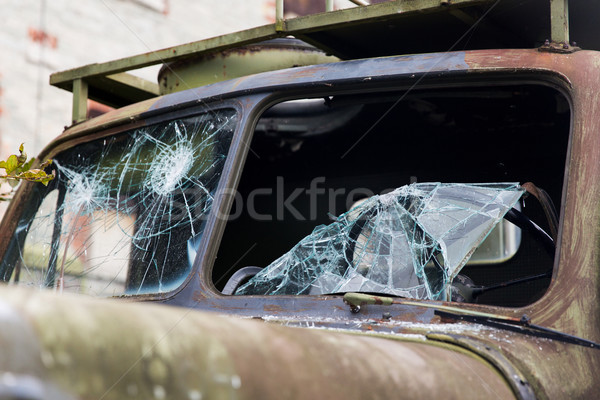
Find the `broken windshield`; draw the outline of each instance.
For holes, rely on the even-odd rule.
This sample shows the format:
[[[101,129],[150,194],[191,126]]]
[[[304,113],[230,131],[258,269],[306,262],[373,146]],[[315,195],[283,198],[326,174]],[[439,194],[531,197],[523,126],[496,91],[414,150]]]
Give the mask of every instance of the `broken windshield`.
[[[524,192],[517,183],[473,184],[418,183],[401,187],[387,194],[373,196],[339,217],[332,224],[319,226],[289,251],[260,272],[236,291],[235,295],[320,294],[344,292],[363,292],[384,293],[416,299],[450,300],[450,285],[477,247],[503,217],[517,202]]]
[[[164,292],[173,290],[185,280],[191,269],[195,247],[204,230],[204,221],[210,210],[237,119],[236,111],[228,109],[133,130],[79,145],[57,155],[54,160],[57,177],[47,188],[37,185],[24,213],[0,268],[4,280],[16,284],[65,290],[101,296]]]

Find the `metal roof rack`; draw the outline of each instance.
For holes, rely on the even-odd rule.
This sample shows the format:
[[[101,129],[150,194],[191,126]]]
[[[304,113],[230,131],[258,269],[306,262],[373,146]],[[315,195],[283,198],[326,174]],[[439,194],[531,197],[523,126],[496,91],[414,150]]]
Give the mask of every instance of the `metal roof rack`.
[[[360,7],[332,11],[334,1],[326,0],[326,12],[292,19],[284,19],[283,0],[276,0],[276,23],[107,62],[92,64],[52,74],[50,78],[50,84],[73,92],[73,123],[86,120],[88,98],[116,108],[159,96],[158,84],[130,75],[128,71],[159,64],[167,63],[202,54],[218,53],[225,50],[281,37],[293,36],[342,59],[346,59],[452,50],[465,36],[464,32],[477,26],[478,34],[475,40],[471,37],[460,49],[523,47],[540,46],[540,38],[515,34],[502,25],[504,14],[514,8],[517,0],[401,0],[368,5],[362,0],[349,0]],[[545,4],[551,14],[551,28],[546,18],[537,30],[549,34],[553,42],[569,44],[568,11],[568,0],[537,0],[538,4]],[[494,7],[501,11],[491,24],[480,20]]]

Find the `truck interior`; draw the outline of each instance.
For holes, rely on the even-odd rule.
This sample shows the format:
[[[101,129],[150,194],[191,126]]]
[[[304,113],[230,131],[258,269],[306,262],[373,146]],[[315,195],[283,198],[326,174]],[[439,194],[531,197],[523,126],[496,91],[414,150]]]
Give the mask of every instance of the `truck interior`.
[[[235,278],[237,287],[246,282],[251,275],[274,262],[321,224],[330,224],[359,201],[370,196],[387,193],[401,186],[417,182],[473,183],[532,182],[547,193],[556,210],[560,210],[570,125],[570,106],[564,95],[557,89],[544,84],[505,84],[492,82],[488,85],[443,86],[406,90],[343,94],[286,101],[271,107],[258,119],[238,190],[241,201],[234,202],[213,270],[213,283],[221,291],[236,271],[252,265],[251,273]],[[479,250],[462,270],[459,278],[494,289],[480,294],[475,301],[482,304],[516,307],[532,303],[543,295],[550,282],[554,258],[536,234],[503,221],[504,232],[493,252]],[[547,232],[551,229],[542,205],[532,196],[525,195],[516,208]],[[499,237],[490,234],[484,247]]]

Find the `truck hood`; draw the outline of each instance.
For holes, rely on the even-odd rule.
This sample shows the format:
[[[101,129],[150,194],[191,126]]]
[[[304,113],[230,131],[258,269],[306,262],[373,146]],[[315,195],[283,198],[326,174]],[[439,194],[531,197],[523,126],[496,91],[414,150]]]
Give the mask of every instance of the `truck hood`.
[[[180,398],[191,399],[224,398],[238,399],[249,398],[336,398],[353,399],[376,398],[478,398],[496,396],[501,398],[522,397],[497,368],[475,353],[459,347],[405,336],[361,335],[331,330],[286,327],[254,320],[235,318],[187,309],[150,304],[135,304],[117,300],[99,300],[76,295],[58,295],[15,288],[3,288],[0,294],[0,342],[4,345],[0,357],[0,394],[20,398]]]

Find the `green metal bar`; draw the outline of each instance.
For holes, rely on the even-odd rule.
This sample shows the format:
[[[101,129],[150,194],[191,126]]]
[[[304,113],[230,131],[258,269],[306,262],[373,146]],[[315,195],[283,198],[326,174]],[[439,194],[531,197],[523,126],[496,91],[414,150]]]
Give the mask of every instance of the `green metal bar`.
[[[449,5],[442,5],[440,0],[422,0],[406,1],[398,0],[370,5],[367,7],[356,7],[324,13],[294,18],[285,21],[287,34],[293,35],[317,31],[325,31],[342,26],[346,27],[361,24],[365,22],[370,22],[392,20],[410,16],[412,14],[419,14],[445,10],[450,7],[455,8],[489,3],[493,0],[453,0]]]
[[[283,31],[285,27],[284,14],[284,0],[276,0],[276,24],[275,30],[279,32]]]
[[[159,95],[159,88],[157,83],[150,81],[144,79],[130,74],[124,73],[117,73],[119,74],[107,75],[105,78],[137,89],[148,93],[157,96]]]
[[[569,44],[569,23],[568,0],[550,0],[551,16],[551,38],[552,42]]]
[[[186,44],[167,48],[147,53],[98,64],[93,64],[57,73],[51,75],[50,80],[51,84],[59,87],[70,86],[70,82],[76,79],[97,75],[109,75],[173,61],[196,54],[222,51],[226,49],[237,47],[252,43],[299,33],[318,30],[325,31],[341,24],[354,24],[378,20],[386,20],[413,13],[430,12],[445,8],[489,3],[493,0],[453,0],[449,6],[442,6],[439,0],[415,0],[409,1],[401,0],[371,5],[367,7],[358,7],[335,11],[287,20],[283,20],[283,0],[278,8],[278,18],[280,19],[283,31],[278,31],[275,24],[267,25]]]
[[[88,87],[88,95],[89,99],[95,100],[112,107],[118,108],[130,104],[156,97],[160,95],[158,84],[127,73],[118,73],[113,75],[89,77],[86,80]]]
[[[62,72],[55,73],[50,76],[50,85],[70,89],[71,83],[76,79],[94,76],[109,75],[173,61],[193,55],[211,52],[217,52],[236,47],[284,36],[286,33],[276,32],[275,26],[273,24],[263,26],[177,46],[102,63],[91,64]]]
[[[326,12],[329,12],[334,10],[334,0],[326,0],[325,9]]]
[[[304,40],[329,53],[344,58],[343,54],[321,42],[310,34],[317,32],[325,34],[340,27],[357,26],[366,23],[379,23],[387,21],[399,21],[412,15],[486,4],[494,0],[454,0],[450,3],[439,0],[399,0],[370,5],[366,7],[356,7],[285,20],[283,0],[276,0],[276,23],[177,46],[98,64],[93,64],[53,74],[49,77],[51,85],[83,94],[74,96],[73,118],[77,121],[83,120],[87,111],[86,104],[81,103],[89,97],[109,105],[118,107],[156,96],[155,88],[137,80],[128,78],[124,72],[158,64],[168,63],[195,55],[218,53],[225,50],[280,37],[291,35]],[[567,0],[550,0],[555,2]],[[364,0],[357,0],[365,4]],[[81,80],[76,86],[75,82]]]
[[[73,81],[73,100],[72,119],[73,123],[84,121],[87,117],[88,84],[82,79],[77,79]]]

